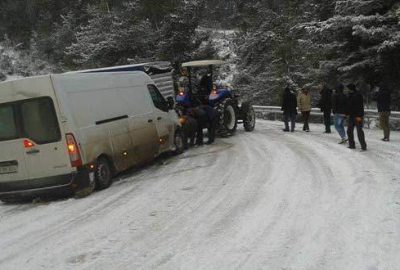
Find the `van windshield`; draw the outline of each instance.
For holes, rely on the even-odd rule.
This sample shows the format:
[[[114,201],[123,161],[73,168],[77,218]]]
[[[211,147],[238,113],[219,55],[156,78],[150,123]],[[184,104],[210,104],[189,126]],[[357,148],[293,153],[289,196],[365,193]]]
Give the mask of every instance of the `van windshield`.
[[[28,138],[38,144],[44,144],[58,141],[61,139],[61,135],[52,99],[48,97],[44,97],[42,98],[30,99],[17,102],[0,105],[0,141],[10,140],[20,138]]]

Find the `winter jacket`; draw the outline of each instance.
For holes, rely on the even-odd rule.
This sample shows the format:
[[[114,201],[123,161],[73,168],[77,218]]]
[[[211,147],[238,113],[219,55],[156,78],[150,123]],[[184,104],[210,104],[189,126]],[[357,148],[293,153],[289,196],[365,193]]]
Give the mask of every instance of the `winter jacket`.
[[[297,98],[297,103],[298,107],[301,112],[306,112],[311,111],[311,97],[310,93],[308,93],[300,92]]]
[[[347,114],[351,117],[364,117],[364,109],[363,96],[357,91],[352,91],[354,92],[350,92],[348,96],[348,105]]]
[[[348,99],[344,93],[342,92],[338,92],[333,95],[332,101],[332,105],[333,113],[336,114],[345,114],[347,113],[348,105]]]
[[[378,112],[389,112],[391,111],[390,106],[391,108],[391,98],[390,91],[387,90],[383,88],[381,89],[380,89],[374,98],[377,102]]]
[[[281,110],[285,113],[296,113],[297,115],[297,102],[296,95],[289,90],[287,89],[286,88],[283,96],[283,100]]]
[[[209,122],[215,121],[213,120],[217,117],[217,113],[215,109],[208,105],[201,105],[199,108],[203,110],[206,114]]]
[[[326,87],[324,87],[321,92],[321,97],[319,102],[318,105],[321,109],[322,112],[331,112],[332,108],[332,90]]]

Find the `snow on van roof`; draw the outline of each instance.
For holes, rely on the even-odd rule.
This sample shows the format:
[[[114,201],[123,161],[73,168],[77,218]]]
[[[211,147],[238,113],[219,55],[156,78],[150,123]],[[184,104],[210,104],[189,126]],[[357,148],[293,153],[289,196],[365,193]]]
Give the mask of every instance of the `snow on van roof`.
[[[12,79],[8,79],[4,81],[0,82],[0,85],[5,85],[20,82],[18,81],[33,80],[42,79],[51,76],[51,74],[46,74],[48,75],[39,75],[27,77],[14,76]]]
[[[171,65],[169,62],[163,61],[160,61],[156,62],[150,62],[137,64],[133,64],[117,66],[99,68],[83,70],[73,71],[67,72],[64,74],[79,73],[87,73],[106,72],[122,72],[127,71],[125,72],[134,71],[141,71],[146,72],[149,67],[155,68],[158,69],[170,69]]]
[[[224,61],[220,60],[201,60],[199,61],[195,61],[187,62],[182,64],[182,67],[200,67],[214,65],[221,65],[225,63]]]

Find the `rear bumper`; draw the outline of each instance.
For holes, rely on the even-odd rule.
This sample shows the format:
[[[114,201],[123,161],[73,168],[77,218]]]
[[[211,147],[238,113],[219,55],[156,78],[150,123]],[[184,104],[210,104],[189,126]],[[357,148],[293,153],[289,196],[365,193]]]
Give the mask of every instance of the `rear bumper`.
[[[10,200],[11,199],[29,199],[37,197],[48,197],[72,194],[75,191],[84,188],[90,184],[89,170],[84,169],[74,173],[42,178],[26,180],[7,182],[0,183],[0,199]]]

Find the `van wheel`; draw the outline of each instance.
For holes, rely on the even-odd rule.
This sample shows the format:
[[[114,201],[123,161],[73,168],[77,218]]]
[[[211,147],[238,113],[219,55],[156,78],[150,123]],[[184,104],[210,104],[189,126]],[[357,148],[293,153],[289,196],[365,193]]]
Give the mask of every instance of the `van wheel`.
[[[83,198],[89,196],[91,194],[92,194],[96,187],[96,181],[90,181],[89,179],[89,185],[86,187],[76,191],[75,192],[74,194],[76,198]]]
[[[111,185],[112,181],[112,172],[111,167],[108,160],[104,158],[99,158],[97,164],[95,171],[95,186],[97,190],[100,190],[108,188]]]
[[[175,133],[174,138],[174,145],[175,149],[174,153],[177,155],[178,155],[183,153],[185,148],[184,137],[181,131],[179,130],[178,129]]]

